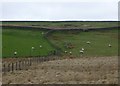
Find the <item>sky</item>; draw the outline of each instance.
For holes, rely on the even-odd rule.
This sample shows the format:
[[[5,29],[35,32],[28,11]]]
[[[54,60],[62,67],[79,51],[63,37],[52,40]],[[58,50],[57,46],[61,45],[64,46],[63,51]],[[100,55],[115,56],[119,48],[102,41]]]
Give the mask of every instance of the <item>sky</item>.
[[[31,0],[24,2],[26,0],[3,0],[0,6],[1,6],[1,11],[0,18],[1,16],[0,20],[13,21],[15,20],[20,21],[117,21],[118,19],[118,1],[120,0],[48,0]]]

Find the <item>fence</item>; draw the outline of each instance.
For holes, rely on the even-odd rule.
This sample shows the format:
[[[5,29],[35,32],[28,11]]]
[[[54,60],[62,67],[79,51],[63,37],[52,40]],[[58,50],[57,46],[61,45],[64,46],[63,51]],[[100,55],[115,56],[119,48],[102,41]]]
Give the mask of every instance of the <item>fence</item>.
[[[60,60],[61,58],[56,56],[52,56],[50,57],[36,57],[30,58],[26,58],[23,60],[19,60],[15,62],[7,63],[4,62],[2,65],[2,70],[3,74],[7,73],[8,72],[13,72],[19,70],[26,70],[31,66],[35,64],[38,64],[42,62],[54,60]]]

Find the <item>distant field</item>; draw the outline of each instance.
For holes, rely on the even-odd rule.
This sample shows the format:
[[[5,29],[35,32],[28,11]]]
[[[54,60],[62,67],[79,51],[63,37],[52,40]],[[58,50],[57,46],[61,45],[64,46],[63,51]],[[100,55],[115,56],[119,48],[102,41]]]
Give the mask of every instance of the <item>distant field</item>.
[[[14,52],[16,51],[18,52],[17,56],[22,56],[20,57],[24,56],[22,57],[27,56],[31,56],[48,55],[50,51],[54,50],[54,48],[48,43],[46,39],[45,40],[42,34],[42,32],[46,32],[43,30],[23,30],[12,28],[13,29],[8,28],[10,29],[3,28],[2,38],[3,48],[2,47],[3,53],[2,52],[4,58],[5,57],[14,57]],[[35,47],[35,49],[33,50],[30,48]],[[38,47],[41,45],[42,45],[42,48]]]
[[[71,21],[65,22],[60,21],[62,22],[54,22],[56,21],[52,22],[53,21],[49,22],[45,21],[43,22],[37,21],[39,22],[34,22],[28,21],[30,22],[26,22],[20,21],[22,22],[2,22],[3,25],[17,25],[21,26],[19,25],[24,26],[28,26],[39,27],[44,28],[42,27],[47,28],[101,28],[110,27],[114,27],[118,26],[118,22],[113,22],[115,21],[109,22],[101,22],[103,21],[99,22],[94,21],[96,22],[90,22],[86,21],[82,22],[83,21],[79,22],[72,21],[70,22]]]
[[[55,43],[55,45],[60,47],[63,51],[72,52],[72,55],[76,56],[80,56],[80,52],[78,52],[82,49],[80,48],[84,48],[85,49],[84,52],[83,56],[117,56],[118,54],[118,30],[117,29],[113,30],[99,31],[80,32],[82,31],[57,31],[51,34],[51,36],[49,38],[54,45]],[[66,45],[67,44],[71,44],[72,48],[70,49],[65,47]],[[85,43],[88,41],[92,42],[89,44]],[[111,46],[113,47],[108,47],[109,44],[113,45]],[[69,55],[69,53],[68,53],[65,55]]]

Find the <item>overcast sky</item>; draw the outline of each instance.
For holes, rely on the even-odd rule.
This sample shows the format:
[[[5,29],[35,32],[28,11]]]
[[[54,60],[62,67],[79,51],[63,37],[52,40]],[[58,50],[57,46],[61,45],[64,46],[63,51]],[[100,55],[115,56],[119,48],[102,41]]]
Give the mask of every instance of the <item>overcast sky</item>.
[[[118,0],[102,0],[98,1],[92,0],[77,0],[79,1],[73,0],[69,0],[65,1],[61,0],[58,0],[58,2],[54,0],[50,1],[39,1],[31,0],[28,2],[19,1],[19,0],[14,1],[14,0],[10,2],[4,0],[2,3],[2,14],[1,19],[4,20],[28,20],[45,21],[49,21],[70,20],[80,20],[78,21],[85,20],[96,21],[96,20],[100,21],[103,20],[107,21],[111,20],[118,20]]]

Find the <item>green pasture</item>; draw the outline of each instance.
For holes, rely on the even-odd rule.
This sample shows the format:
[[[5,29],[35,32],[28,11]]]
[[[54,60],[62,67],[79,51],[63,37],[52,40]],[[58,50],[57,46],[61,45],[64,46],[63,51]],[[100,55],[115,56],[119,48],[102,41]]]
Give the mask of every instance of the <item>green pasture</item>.
[[[63,55],[69,55],[69,51],[70,52],[72,52],[72,55],[76,56],[80,56],[81,55],[79,51],[83,48],[85,49],[83,55],[86,56],[117,56],[118,54],[118,31],[116,28],[112,30],[104,30],[94,31],[96,30],[85,32],[77,30],[71,31],[72,30],[67,31],[59,30],[55,31],[48,36],[48,40],[46,39],[45,38],[43,33],[45,33],[49,30],[41,29],[37,29],[31,28],[33,29],[25,28],[17,29],[20,27],[16,28],[8,28],[3,27],[2,32],[2,36],[0,33],[0,35],[2,38],[2,57],[16,57],[14,54],[15,50],[17,53],[17,57],[23,57],[28,56],[26,57],[33,56],[47,56],[52,51],[56,50],[56,49],[53,45],[57,47],[58,50],[59,49],[61,49],[63,53]],[[2,22],[3,25],[22,25],[42,27],[53,27],[72,28],[76,27],[83,28],[88,28],[92,27],[97,28],[111,27],[115,27],[118,26],[118,22],[26,22],[20,21],[22,22]],[[66,44],[71,44],[73,47],[71,49],[66,47]],[[89,44],[85,43],[88,41],[92,42]],[[109,44],[113,45],[111,46],[113,47],[108,47]],[[33,50],[30,48],[34,47],[35,49]],[[64,51],[67,51],[68,53],[64,53]],[[40,45],[42,45],[42,48],[40,48]],[[51,44],[52,42],[52,45]]]
[[[83,56],[117,56],[118,54],[118,31],[116,28],[115,30],[111,30],[95,31],[84,32],[82,31],[55,31],[54,34],[53,32],[49,38],[54,45],[55,43],[55,45],[60,47],[63,51],[63,52],[66,51],[68,52],[67,54],[65,53],[63,54],[69,55],[69,51],[70,52],[72,52],[72,55],[77,56],[81,56],[80,52],[78,52],[82,49],[80,48],[84,48],[85,49],[84,52]],[[71,49],[67,48],[64,46],[68,43],[69,43],[74,47]],[[85,43],[88,41],[92,42],[89,44]],[[110,43],[112,47],[107,46],[109,45]]]
[[[10,29],[6,28],[3,28],[2,31],[2,51],[3,57],[17,57],[15,56],[14,56],[14,52],[17,52],[17,56],[19,57],[32,56],[44,56],[49,54],[49,52],[55,50],[47,41],[44,37],[45,36],[41,33],[45,33],[47,31],[41,30],[29,30],[19,29],[13,28],[15,29],[11,28],[13,29],[9,28]],[[32,48],[33,47],[36,49],[32,50]],[[40,49],[40,45],[42,46]]]

